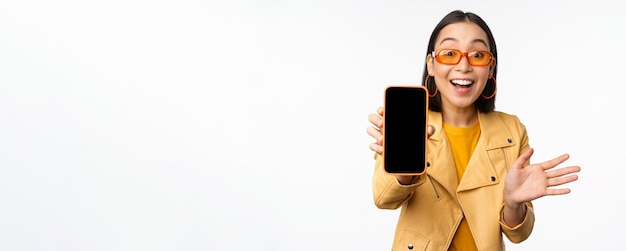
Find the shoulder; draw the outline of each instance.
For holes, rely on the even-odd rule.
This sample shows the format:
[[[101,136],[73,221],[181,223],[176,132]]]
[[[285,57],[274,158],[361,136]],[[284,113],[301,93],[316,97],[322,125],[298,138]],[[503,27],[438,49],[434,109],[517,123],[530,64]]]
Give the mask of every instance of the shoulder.
[[[479,116],[481,122],[490,127],[499,127],[503,126],[509,130],[521,131],[525,131],[525,127],[517,115],[511,114],[505,112],[499,111],[493,111],[488,113],[480,113]]]
[[[481,134],[485,135],[488,145],[493,147],[510,146],[517,143],[523,149],[527,148],[528,144],[528,137],[526,128],[519,118],[515,115],[499,111],[494,111],[487,113],[479,113],[479,118],[481,130]],[[506,139],[507,143],[503,143],[502,138]]]
[[[499,111],[494,111],[489,113],[490,114],[493,116],[496,116],[502,120],[506,122],[517,122],[521,123],[521,122],[517,115],[511,114],[505,112]]]
[[[488,116],[492,116],[494,120],[498,120],[502,122],[508,128],[513,128],[521,131],[525,131],[525,127],[517,115],[512,114],[500,111],[495,111],[488,113],[487,117]]]

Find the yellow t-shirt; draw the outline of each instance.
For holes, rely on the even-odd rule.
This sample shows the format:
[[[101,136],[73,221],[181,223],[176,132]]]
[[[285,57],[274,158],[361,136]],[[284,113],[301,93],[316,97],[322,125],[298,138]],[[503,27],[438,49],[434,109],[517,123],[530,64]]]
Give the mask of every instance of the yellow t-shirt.
[[[460,181],[462,178],[470,158],[471,157],[480,136],[480,127],[478,122],[469,127],[456,127],[443,123],[443,130],[446,132],[455,163],[458,181]],[[465,218],[463,218],[456,232],[449,249],[451,251],[461,250],[466,251],[472,251],[477,250],[477,248],[468,224]]]

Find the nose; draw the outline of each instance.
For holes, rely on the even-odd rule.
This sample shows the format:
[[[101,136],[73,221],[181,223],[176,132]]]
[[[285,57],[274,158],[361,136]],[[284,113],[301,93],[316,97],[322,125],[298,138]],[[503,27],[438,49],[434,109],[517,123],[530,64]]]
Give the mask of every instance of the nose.
[[[472,69],[471,65],[469,63],[467,55],[463,55],[461,58],[461,59],[457,65],[456,64],[456,69],[461,72],[470,72]]]

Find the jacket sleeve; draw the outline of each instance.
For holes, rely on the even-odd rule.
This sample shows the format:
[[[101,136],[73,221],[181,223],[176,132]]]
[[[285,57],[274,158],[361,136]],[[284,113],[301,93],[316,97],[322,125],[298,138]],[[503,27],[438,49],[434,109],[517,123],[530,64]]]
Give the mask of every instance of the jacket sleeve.
[[[396,177],[385,172],[383,165],[383,156],[379,154],[375,154],[375,169],[373,177],[373,192],[374,202],[377,207],[381,209],[398,209],[404,202],[410,198],[418,185],[424,182],[424,179],[417,178],[414,184],[408,185],[403,185],[399,183]]]
[[[525,240],[529,237],[532,232],[534,225],[535,218],[534,213],[533,206],[531,202],[526,202],[525,204],[527,208],[524,220],[516,226],[510,227],[504,222],[503,217],[503,213],[504,203],[500,211],[500,223],[502,231],[512,243],[519,243]]]

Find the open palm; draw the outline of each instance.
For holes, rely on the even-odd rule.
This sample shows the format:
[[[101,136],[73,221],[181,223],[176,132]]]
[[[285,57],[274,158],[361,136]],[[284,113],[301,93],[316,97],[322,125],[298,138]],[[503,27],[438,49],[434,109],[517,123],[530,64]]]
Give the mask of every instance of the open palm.
[[[571,166],[555,169],[554,168],[568,159],[569,155],[565,154],[550,160],[541,163],[524,165],[529,162],[530,158],[535,151],[531,148],[520,156],[511,167],[505,181],[504,198],[506,205],[517,205],[548,195],[562,195],[570,192],[570,188],[554,188],[557,186],[569,183],[579,179],[575,173],[580,171],[580,166]]]

